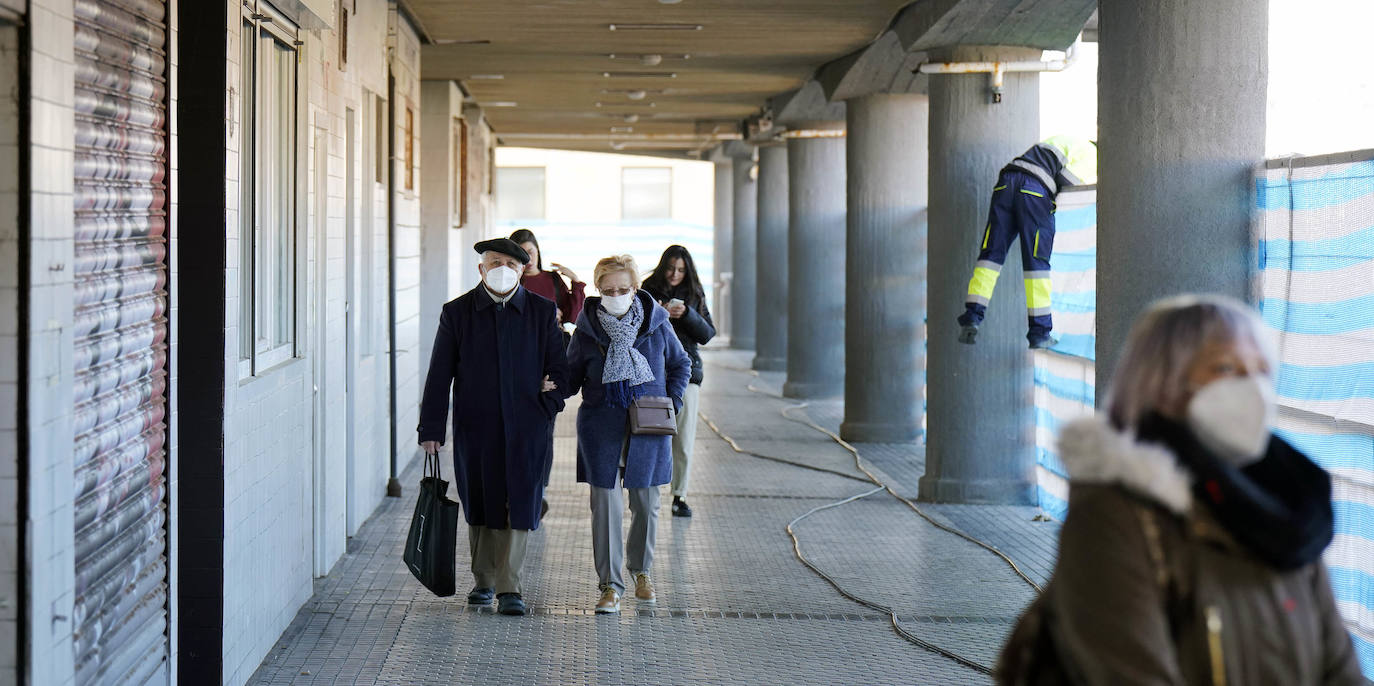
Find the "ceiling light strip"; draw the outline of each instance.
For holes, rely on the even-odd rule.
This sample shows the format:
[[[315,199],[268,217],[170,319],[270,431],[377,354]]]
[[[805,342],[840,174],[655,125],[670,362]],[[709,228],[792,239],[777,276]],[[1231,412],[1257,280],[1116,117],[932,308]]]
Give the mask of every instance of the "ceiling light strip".
[[[608,25],[609,31],[698,31],[703,30],[704,26],[699,24],[677,23],[613,23]]]

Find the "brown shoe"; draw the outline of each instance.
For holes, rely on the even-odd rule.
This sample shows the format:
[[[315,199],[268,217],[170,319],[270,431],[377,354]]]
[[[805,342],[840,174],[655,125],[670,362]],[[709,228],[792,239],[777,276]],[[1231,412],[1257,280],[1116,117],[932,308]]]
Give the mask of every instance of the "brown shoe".
[[[636,589],[635,596],[638,600],[645,602],[654,602],[656,599],[655,591],[652,582],[648,573],[641,572],[634,575]]]
[[[620,608],[620,596],[614,588],[610,586],[605,586],[602,590],[602,594],[598,602],[595,607],[595,614],[605,614],[618,613]]]

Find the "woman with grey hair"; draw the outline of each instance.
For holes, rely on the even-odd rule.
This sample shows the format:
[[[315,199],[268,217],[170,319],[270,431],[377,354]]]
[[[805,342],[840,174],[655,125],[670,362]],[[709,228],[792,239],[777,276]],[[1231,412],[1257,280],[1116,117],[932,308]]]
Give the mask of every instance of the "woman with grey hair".
[[[1047,590],[1024,615],[1003,652],[998,674],[1000,683],[1146,684],[1280,686],[1365,684],[1355,653],[1336,606],[1321,555],[1334,536],[1330,478],[1324,470],[1270,431],[1275,416],[1274,351],[1255,312],[1237,300],[1208,296],[1183,296],[1155,303],[1135,324],[1117,367],[1103,417],[1075,421],[1062,430],[1058,449],[1070,476],[1070,509],[1062,530],[1057,564]]]

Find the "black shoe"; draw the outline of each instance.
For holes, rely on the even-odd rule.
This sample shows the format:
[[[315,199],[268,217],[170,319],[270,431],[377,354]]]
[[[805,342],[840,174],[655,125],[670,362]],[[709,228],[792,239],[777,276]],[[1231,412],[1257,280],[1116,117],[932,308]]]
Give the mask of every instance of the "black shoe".
[[[526,614],[526,606],[520,594],[516,593],[502,593],[498,598],[498,612],[503,615],[516,616],[522,616]]]
[[[1051,349],[1060,341],[1056,338],[1048,334],[1035,338],[1029,340],[1029,349]]]
[[[550,508],[547,498],[544,498],[541,502],[541,506],[539,518],[541,522],[542,520],[548,512]]]
[[[468,593],[467,598],[468,603],[472,605],[486,605],[491,604],[495,596],[495,590],[492,588],[487,588],[475,587]]]
[[[961,327],[961,331],[958,340],[960,343],[972,345],[976,343],[976,338],[979,326],[975,325],[965,325]]]
[[[671,508],[673,517],[685,517],[690,518],[692,515],[692,510],[685,501],[675,496]]]

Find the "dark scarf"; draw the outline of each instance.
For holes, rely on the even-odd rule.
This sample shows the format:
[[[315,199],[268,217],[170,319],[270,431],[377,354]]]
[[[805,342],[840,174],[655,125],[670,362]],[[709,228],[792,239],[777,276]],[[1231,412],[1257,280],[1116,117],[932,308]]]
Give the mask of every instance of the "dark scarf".
[[[1141,424],[1138,434],[1141,441],[1162,443],[1173,451],[1181,463],[1194,477],[1193,491],[1196,500],[1205,505],[1221,525],[1241,545],[1263,561],[1282,571],[1294,570],[1317,560],[1332,540],[1334,531],[1330,475],[1283,439],[1272,436],[1264,456],[1256,462],[1239,468],[1217,457],[1203,446],[1187,426],[1154,414]]]

